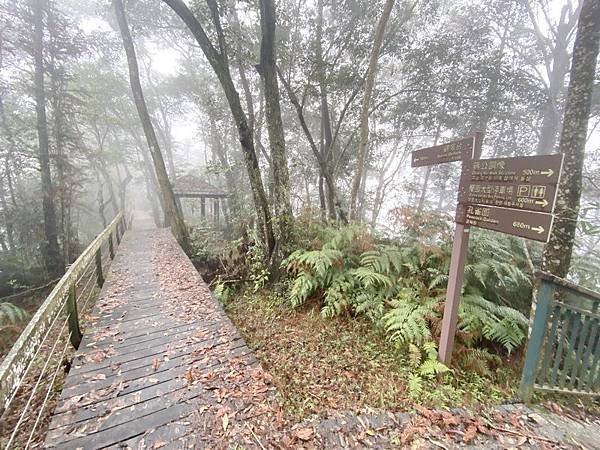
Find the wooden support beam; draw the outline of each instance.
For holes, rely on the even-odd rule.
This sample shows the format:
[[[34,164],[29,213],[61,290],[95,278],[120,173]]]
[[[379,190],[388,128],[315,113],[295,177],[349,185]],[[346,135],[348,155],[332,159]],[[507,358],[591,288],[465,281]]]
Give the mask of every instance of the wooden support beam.
[[[80,330],[79,323],[77,305],[76,287],[74,283],[70,288],[67,300],[68,323],[70,334],[70,341],[74,348],[78,349],[82,339],[82,334]]]
[[[97,283],[100,288],[104,285],[104,280],[102,264],[101,254],[101,250],[100,248],[96,251],[95,256],[96,273]]]
[[[215,226],[219,224],[219,200],[220,199],[216,198],[214,199],[213,200],[213,212]]]

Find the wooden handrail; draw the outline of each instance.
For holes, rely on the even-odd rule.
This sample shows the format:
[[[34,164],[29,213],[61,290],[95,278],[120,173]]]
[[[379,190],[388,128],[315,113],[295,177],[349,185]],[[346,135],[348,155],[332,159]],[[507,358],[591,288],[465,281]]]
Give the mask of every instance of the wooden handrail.
[[[113,220],[91,243],[68,269],[36,312],[11,349],[0,365],[0,415],[9,406],[23,379],[26,375],[30,366],[44,340],[46,332],[50,329],[57,315],[66,307],[67,300],[79,278],[85,271],[90,263],[96,262],[96,255],[106,241],[111,240],[113,232],[119,232],[119,226],[124,231],[126,226],[123,219],[125,215],[120,211]]]
[[[590,299],[596,301],[600,301],[600,293],[575,284],[563,278],[557,276],[551,273],[543,271],[537,271],[535,276],[543,280],[549,281],[560,287],[565,288],[577,293]]]

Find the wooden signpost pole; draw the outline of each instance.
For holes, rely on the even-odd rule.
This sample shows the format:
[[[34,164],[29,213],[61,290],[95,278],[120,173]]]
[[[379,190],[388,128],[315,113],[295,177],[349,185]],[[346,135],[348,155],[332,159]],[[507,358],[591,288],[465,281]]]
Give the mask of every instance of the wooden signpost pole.
[[[446,365],[449,365],[451,358],[458,319],[458,310],[464,275],[464,267],[468,249],[470,230],[470,226],[462,223],[456,223],[449,271],[449,275],[439,348],[439,360]],[[473,144],[472,160],[480,159],[481,155],[483,134],[477,131]],[[463,161],[463,164],[470,164],[470,161]],[[461,179],[461,184],[465,181]],[[463,168],[463,177],[465,172]]]
[[[439,359],[444,365],[449,365],[451,358],[458,319],[458,310],[464,275],[464,267],[467,254],[469,240],[470,226],[462,224],[456,223],[451,259],[446,297],[439,348]]]
[[[562,166],[563,155],[551,155],[486,159],[481,161],[482,133],[477,133],[472,137],[413,151],[411,167],[420,167],[462,160],[462,166],[456,215],[456,223],[439,349],[438,359],[446,365],[450,365],[458,319],[458,313],[471,226],[482,228],[547,243],[552,228],[553,214]]]

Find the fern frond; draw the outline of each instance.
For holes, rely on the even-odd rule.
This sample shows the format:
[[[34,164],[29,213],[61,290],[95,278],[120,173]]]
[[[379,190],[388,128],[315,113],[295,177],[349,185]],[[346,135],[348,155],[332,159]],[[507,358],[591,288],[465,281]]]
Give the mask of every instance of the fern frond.
[[[11,303],[7,302],[2,302],[4,303],[0,303],[0,325],[15,325],[26,321],[29,315],[25,310]]]

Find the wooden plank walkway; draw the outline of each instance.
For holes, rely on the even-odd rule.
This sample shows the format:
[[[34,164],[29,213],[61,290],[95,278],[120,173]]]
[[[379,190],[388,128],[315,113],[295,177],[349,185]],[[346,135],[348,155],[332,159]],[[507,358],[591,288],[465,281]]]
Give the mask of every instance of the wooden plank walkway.
[[[46,436],[46,447],[66,449],[121,448],[178,448],[216,446],[233,440],[254,447],[253,431],[243,426],[246,420],[261,415],[270,415],[269,404],[274,392],[267,375],[261,368],[187,257],[167,229],[153,229],[147,220],[138,220],[124,236],[101,293],[84,329],[84,338],[73,362]]]

